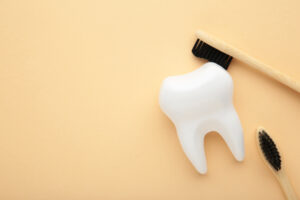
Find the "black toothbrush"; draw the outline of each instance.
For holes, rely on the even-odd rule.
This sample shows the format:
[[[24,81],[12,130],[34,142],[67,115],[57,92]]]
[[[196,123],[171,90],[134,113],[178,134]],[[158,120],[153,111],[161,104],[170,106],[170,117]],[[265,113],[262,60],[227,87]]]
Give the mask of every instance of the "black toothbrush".
[[[294,90],[300,94],[300,83],[294,80],[290,77],[261,62],[238,49],[228,44],[213,37],[202,31],[197,31],[196,34],[197,38],[198,38],[192,50],[193,54],[197,57],[203,58],[209,61],[214,62],[218,64],[224,68],[227,69],[232,59],[233,58],[237,59],[247,64],[251,67],[259,71],[276,80]]]
[[[257,131],[257,135],[256,135],[258,147],[260,151],[261,156],[265,162],[265,164],[269,167],[277,179],[280,184],[283,191],[285,195],[288,200],[296,200],[298,199],[296,194],[288,178],[284,169],[283,168],[280,154],[275,143],[263,128],[259,128]]]

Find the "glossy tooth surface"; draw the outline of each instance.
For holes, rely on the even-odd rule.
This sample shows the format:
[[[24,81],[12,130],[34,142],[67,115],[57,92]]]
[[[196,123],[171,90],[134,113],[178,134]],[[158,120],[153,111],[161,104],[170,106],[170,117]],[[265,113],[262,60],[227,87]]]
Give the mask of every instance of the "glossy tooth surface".
[[[214,63],[210,62],[205,64],[201,67],[194,71],[183,75],[169,77],[164,80],[160,92],[159,100],[160,106],[163,111],[171,120],[175,125],[180,142],[185,153],[196,169],[200,174],[205,174],[207,170],[204,146],[204,138],[206,134],[212,131],[218,132],[224,139],[234,156],[238,161],[242,161],[244,157],[244,144],[243,133],[240,121],[232,103],[233,86],[233,82],[229,73],[220,66]]]

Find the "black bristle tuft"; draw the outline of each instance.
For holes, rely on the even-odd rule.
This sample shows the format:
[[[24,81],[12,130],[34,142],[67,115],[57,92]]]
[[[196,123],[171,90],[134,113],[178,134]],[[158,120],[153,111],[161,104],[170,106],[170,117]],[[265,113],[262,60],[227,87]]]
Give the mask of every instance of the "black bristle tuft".
[[[276,145],[270,137],[264,130],[260,130],[259,133],[258,138],[259,136],[259,144],[264,155],[266,159],[273,168],[277,171],[279,171],[281,168],[281,158],[276,146]]]
[[[203,58],[211,62],[214,62],[218,64],[227,70],[228,67],[232,59],[232,57],[222,52],[198,39],[197,40],[192,50],[192,52],[196,57]]]

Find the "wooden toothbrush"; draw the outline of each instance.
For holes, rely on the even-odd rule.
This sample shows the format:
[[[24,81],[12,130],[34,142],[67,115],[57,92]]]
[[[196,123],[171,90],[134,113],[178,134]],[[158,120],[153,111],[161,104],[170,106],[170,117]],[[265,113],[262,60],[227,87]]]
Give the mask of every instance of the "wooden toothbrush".
[[[209,61],[214,62],[220,65],[224,68],[227,69],[232,59],[233,58],[237,59],[247,64],[251,67],[259,71],[276,80],[294,90],[300,94],[300,83],[288,76],[263,63],[247,54],[236,48],[200,30],[196,32],[197,40],[192,50],[193,54],[197,57],[203,58]]]
[[[257,144],[260,154],[263,159],[265,163],[273,173],[277,179],[280,184],[283,191],[285,195],[287,200],[298,200],[297,196],[287,176],[285,171],[282,167],[281,158],[279,152],[275,143],[263,128],[258,128],[257,131],[256,138]]]

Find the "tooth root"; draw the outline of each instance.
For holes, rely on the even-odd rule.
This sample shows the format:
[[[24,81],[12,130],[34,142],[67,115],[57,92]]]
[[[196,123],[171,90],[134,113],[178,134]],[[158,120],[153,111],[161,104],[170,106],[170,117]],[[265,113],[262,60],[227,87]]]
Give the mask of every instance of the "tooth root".
[[[225,141],[227,145],[236,159],[236,160],[241,161],[244,159],[244,144],[243,131],[237,114],[233,106],[226,112],[225,112],[219,120],[222,126],[222,128],[218,131],[222,137]]]
[[[241,161],[244,159],[244,144],[243,131],[237,114],[233,106],[231,108],[227,108],[227,110],[221,110],[219,116],[221,117],[212,117],[205,120],[201,119],[197,120],[193,123],[182,123],[178,125],[177,130],[178,136],[184,152],[199,173],[204,174],[207,172],[207,166],[205,153],[204,142],[204,138],[207,133],[214,131],[218,132],[221,137],[222,137],[234,156],[236,160]]]
[[[206,160],[204,148],[204,136],[203,132],[202,134],[197,132],[196,124],[192,125],[186,124],[181,124],[177,129],[177,133],[183,150],[196,169],[199,173],[204,174],[207,172]]]

